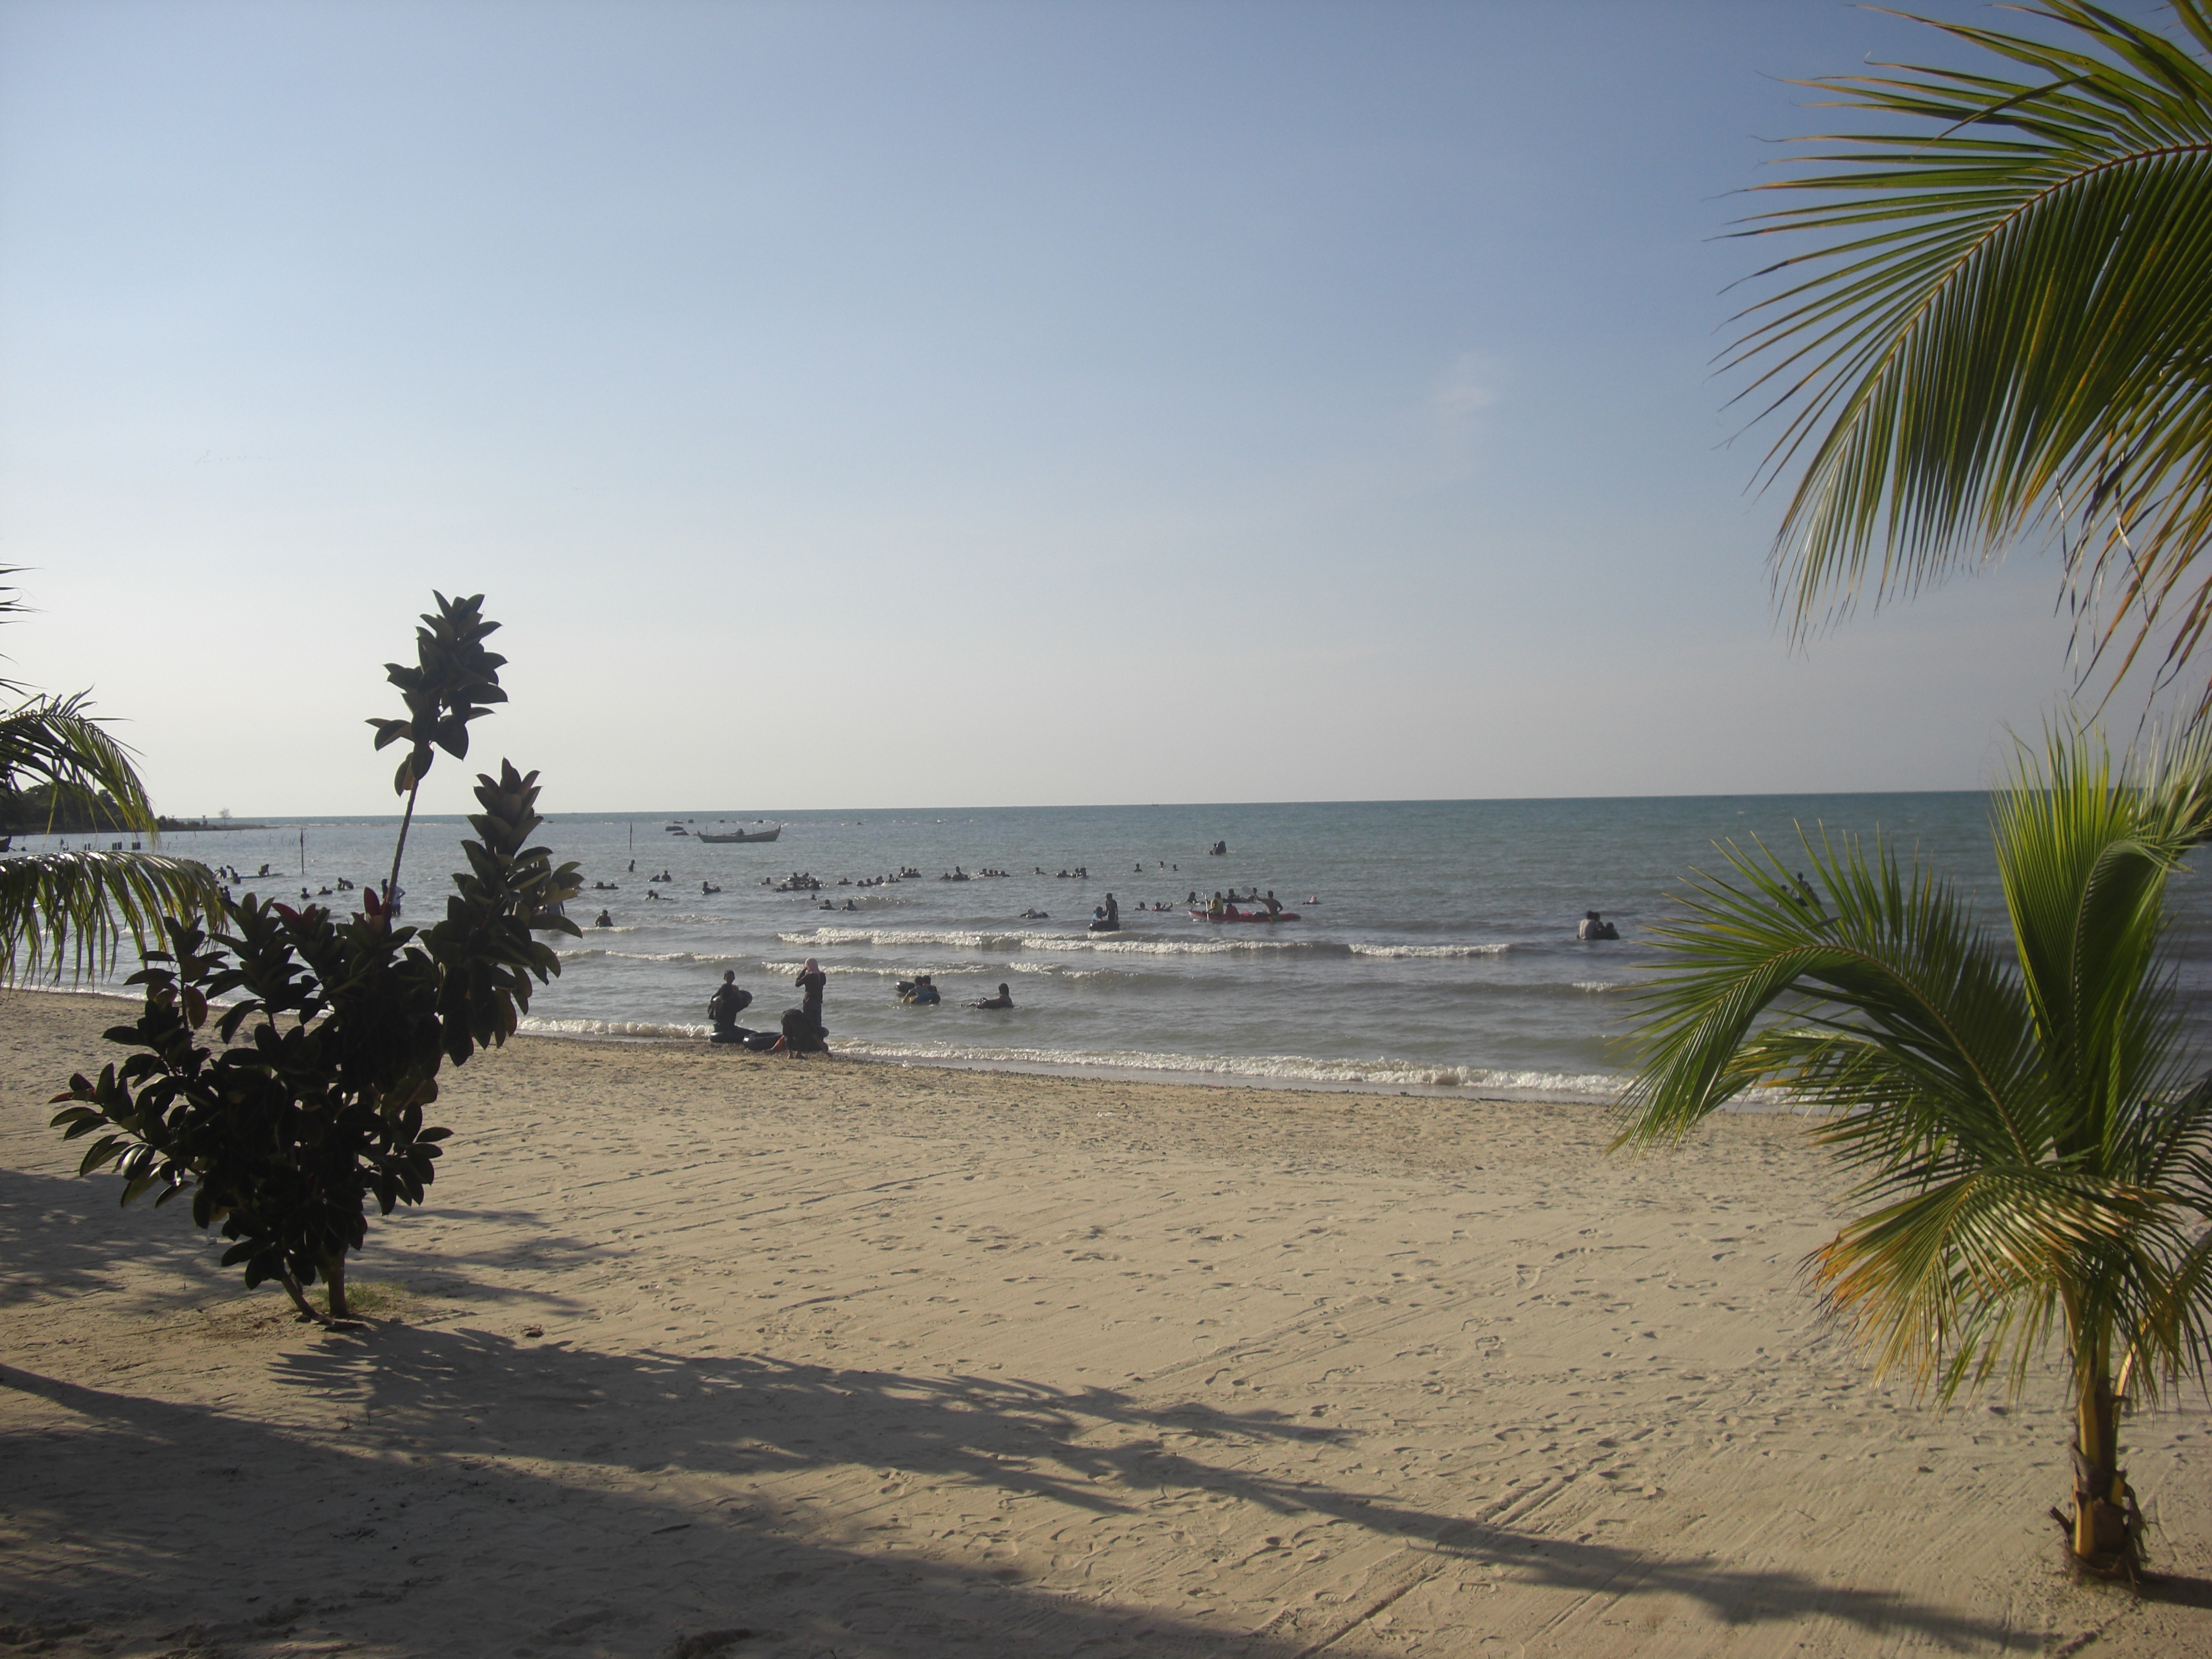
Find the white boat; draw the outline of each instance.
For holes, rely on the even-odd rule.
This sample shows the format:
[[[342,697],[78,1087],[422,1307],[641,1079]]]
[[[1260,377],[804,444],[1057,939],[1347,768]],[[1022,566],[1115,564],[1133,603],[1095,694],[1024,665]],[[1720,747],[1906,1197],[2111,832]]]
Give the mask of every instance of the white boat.
[[[779,837],[782,826],[780,823],[760,828],[748,829],[741,826],[730,832],[719,833],[704,830],[696,832],[696,838],[702,842],[723,843],[773,842]]]

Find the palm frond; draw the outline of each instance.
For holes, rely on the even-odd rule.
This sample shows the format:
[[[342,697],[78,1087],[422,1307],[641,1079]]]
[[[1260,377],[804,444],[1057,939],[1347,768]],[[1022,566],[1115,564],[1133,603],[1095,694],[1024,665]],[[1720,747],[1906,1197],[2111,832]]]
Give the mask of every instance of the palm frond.
[[[2054,1269],[2095,1251],[2116,1252],[2158,1218],[2155,1202],[2145,1194],[2045,1164],[1989,1164],[1904,1196],[1848,1224],[1812,1258],[1815,1284],[1861,1341],[1874,1348],[1879,1371],[1908,1370],[1916,1389],[1948,1400],[1966,1383],[1978,1384],[2008,1360],[2015,1387],[2046,1341],[2061,1309]]]
[[[79,979],[108,971],[125,936],[141,945],[162,939],[161,916],[185,916],[211,910],[220,890],[212,872],[196,861],[152,854],[84,851],[0,856],[0,982],[59,976],[66,963]]]
[[[2114,672],[2156,631],[2178,661],[2212,622],[2212,580],[2199,583],[2191,566],[2212,534],[2212,69],[2182,42],[2077,0],[2051,0],[2040,15],[2063,26],[2059,43],[1917,19],[2030,72],[2025,79],[1911,66],[1811,83],[1871,125],[1810,142],[1809,173],[1753,187],[1810,193],[1814,199],[1751,216],[1739,235],[1818,235],[1821,246],[1776,260],[1759,274],[1784,284],[1739,315],[1745,329],[1723,361],[1754,372],[1738,397],[1785,422],[1761,465],[1764,480],[1802,465],[1773,551],[1777,595],[1799,635],[1848,609],[1870,581],[1875,598],[1907,594],[2073,513],[2096,527],[2073,573],[2085,593],[2112,588],[2110,620],[2091,627],[2099,651],[2130,617],[2136,635]],[[2202,52],[2212,40],[2212,3],[2173,0],[2183,33]]]
[[[88,693],[63,697],[35,696],[0,714],[0,793],[19,793],[26,781],[52,786],[55,806],[73,803],[91,812],[112,815],[122,827],[157,837],[156,817],[126,748],[107,733],[100,720],[87,713]]]
[[[1804,852],[1819,881],[1802,885],[1772,852],[1723,848],[1734,879],[1699,876],[1683,900],[1684,913],[1654,931],[1663,952],[1652,981],[1638,995],[1644,1062],[1624,1103],[1620,1143],[1672,1140],[1747,1088],[1765,1082],[1797,1089],[1812,1104],[1904,1114],[1936,1133],[1934,1103],[1956,1096],[1980,1103],[1978,1119],[2014,1156],[2024,1156],[2032,1131],[2012,1118],[2030,1048],[2027,1011],[1995,951],[1954,890],[1918,867],[1908,873],[1878,842],[1871,860],[1855,840],[1838,847],[1804,839]]]
[[[2140,1115],[2136,1104],[2185,1092],[2192,1070],[2165,951],[2165,895],[2182,857],[2204,835],[2206,796],[2212,781],[2212,734],[2202,731],[2123,757],[2117,769],[2101,741],[2087,732],[2048,731],[2040,760],[2023,750],[1993,809],[1999,866],[2027,994],[2035,1012],[2039,1046],[2055,1088],[2074,1099],[2065,1153],[2097,1156],[2099,1166],[2120,1175],[2112,1138]]]
[[[2145,1403],[2157,1404],[2166,1383],[2173,1377],[2192,1374],[2202,1376],[2212,1364],[2212,1225],[2206,1226],[2164,1269],[2126,1328],[2130,1333],[2126,1368],[2133,1392]]]

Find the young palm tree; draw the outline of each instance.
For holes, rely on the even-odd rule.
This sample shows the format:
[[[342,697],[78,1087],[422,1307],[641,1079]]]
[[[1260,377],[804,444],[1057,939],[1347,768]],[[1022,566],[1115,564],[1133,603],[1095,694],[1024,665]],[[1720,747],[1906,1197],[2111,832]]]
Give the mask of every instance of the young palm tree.
[[[2166,886],[2186,851],[2212,836],[2212,740],[2203,737],[2112,767],[2100,744],[2054,738],[2040,766],[2025,763],[1994,804],[1996,854],[2012,929],[2008,941],[1984,930],[1950,885],[1880,844],[1806,842],[1815,879],[1796,878],[1771,853],[1726,850],[1730,875],[1698,878],[1683,915],[1659,931],[1658,977],[1643,994],[1648,1060],[1630,1092],[1621,1142],[1667,1142],[1750,1086],[1781,1085],[1825,1111],[1813,1133],[1863,1177],[1856,1195],[1869,1206],[1810,1259],[1816,1285],[1885,1371],[1899,1367],[1945,1401],[2003,1370],[2016,1392],[2055,1336],[2063,1342],[2075,1412],[2073,1549],[2084,1560],[2110,1565],[2136,1558],[2141,1519],[2118,1458],[2119,1400],[2208,1370],[2212,1344],[2212,1083],[2197,1075],[2163,946]]]
[[[161,936],[159,918],[165,913],[185,916],[207,907],[219,890],[211,872],[197,862],[154,854],[85,850],[0,857],[0,982],[58,974],[67,959],[78,975],[106,971],[125,934],[136,940]],[[1,679],[0,731],[0,817],[11,817],[27,790],[44,786],[49,813],[78,807],[143,836],[157,837],[155,815],[128,754],[86,710],[88,697],[30,695],[14,682]],[[0,621],[21,608],[10,590],[0,586]]]
[[[1784,286],[1741,314],[1747,328],[1725,360],[1758,375],[1738,396],[1785,422],[1761,470],[1766,480],[1802,465],[1773,553],[1777,596],[1800,635],[1843,611],[1869,585],[1877,600],[1983,562],[2026,535],[2059,530],[2092,672],[2106,645],[2133,635],[2112,666],[2116,678],[2155,634],[2166,640],[2164,673],[2179,667],[2212,624],[2212,574],[2194,567],[2212,537],[2212,0],[2171,0],[2177,33],[2144,27],[2081,0],[2050,0],[2028,13],[2058,25],[2050,43],[1988,29],[1930,23],[2029,72],[2026,77],[1906,66],[1810,83],[1870,123],[1809,140],[1812,172],[1756,187],[1810,193],[1813,198],[1748,219],[1745,236],[1814,234],[1820,246],[1765,267]]]

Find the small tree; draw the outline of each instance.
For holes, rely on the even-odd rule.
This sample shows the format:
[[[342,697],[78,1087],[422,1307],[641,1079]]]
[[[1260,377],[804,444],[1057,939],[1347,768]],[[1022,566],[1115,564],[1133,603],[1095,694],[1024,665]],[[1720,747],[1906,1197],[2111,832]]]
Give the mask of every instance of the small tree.
[[[548,849],[528,844],[539,823],[537,778],[503,762],[498,779],[480,775],[466,871],[455,873],[444,920],[425,930],[395,926],[392,907],[364,890],[364,910],[342,921],[323,906],[220,899],[213,933],[202,916],[164,919],[169,950],[152,952],[130,982],[145,987],[141,1018],[104,1035],[136,1052],[93,1080],[76,1075],[53,1123],[72,1139],[95,1134],[79,1173],[112,1165],[124,1178],[123,1203],[155,1191],[157,1205],[189,1192],[195,1224],[231,1240],[223,1265],[242,1265],[248,1287],[276,1279],[304,1314],[320,1320],[302,1287],[325,1280],[332,1318],[346,1317],[345,1257],[364,1246],[368,1200],[382,1212],[422,1201],[448,1130],[425,1125],[424,1110],[438,1098],[438,1072],[512,1036],[533,988],[560,971],[557,957],[533,932],[579,933],[557,907],[579,889],[574,863],[554,867]],[[411,813],[433,742],[458,757],[467,751],[466,725],[497,700],[497,657],[482,651],[481,596],[453,603],[438,595],[439,614],[424,616],[416,668],[389,665],[390,678],[407,693],[412,722],[379,722],[379,748],[398,737],[411,743],[399,780]],[[211,1017],[221,1048],[201,1042]]]
[[[1806,844],[1815,879],[1808,884],[1777,859],[1725,849],[1732,875],[1699,878],[1680,917],[1658,930],[1660,975],[1642,994],[1649,1058],[1626,1102],[1623,1142],[1673,1142],[1747,1087],[1780,1084],[1827,1112],[1814,1131],[1862,1180],[1854,1197],[1868,1207],[1808,1260],[1815,1287],[1887,1368],[1899,1367],[1944,1401],[2005,1372],[2015,1393],[2055,1342],[2063,1351],[2071,1405],[2072,1547],[2077,1559],[2101,1569],[2133,1565],[2141,1553],[2141,1516],[2118,1457],[2121,1401],[2212,1375],[2212,1085],[2177,997],[2167,943],[2166,886],[2186,854],[2212,839],[2212,732],[2201,732],[2167,750],[2127,758],[2116,773],[2099,741],[2054,737],[2040,767],[2026,762],[1993,802],[1996,858],[2012,928],[2008,941],[1983,931],[1955,889],[1883,846]]]

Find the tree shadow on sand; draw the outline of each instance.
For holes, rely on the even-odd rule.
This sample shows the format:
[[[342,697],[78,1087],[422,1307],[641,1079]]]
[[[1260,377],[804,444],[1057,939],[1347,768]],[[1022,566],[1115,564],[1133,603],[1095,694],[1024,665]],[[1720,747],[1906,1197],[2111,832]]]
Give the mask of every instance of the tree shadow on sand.
[[[1402,1547],[1392,1571],[1402,1589],[1460,1563],[1481,1563],[1510,1583],[1583,1595],[1682,1596],[1734,1626],[1835,1618],[1863,1632],[1911,1633],[1948,1648],[2004,1646],[2021,1633],[1963,1612],[1800,1575],[1541,1536],[1401,1504],[1389,1493],[1283,1479],[1231,1466],[1238,1449],[1336,1434],[1277,1413],[1147,1404],[1112,1389],[1061,1390],[1018,1381],[842,1370],[750,1357],[627,1356],[514,1341],[489,1332],[386,1326],[277,1357],[278,1376],[336,1417],[332,1431],[307,1437],[226,1414],[0,1370],[0,1382],[76,1414],[76,1429],[0,1435],[16,1478],[15,1518],[34,1538],[74,1532],[101,1539],[99,1559],[45,1581],[68,1592],[40,1610],[81,1617],[140,1604],[185,1606],[214,1634],[254,1612],[237,1599],[256,1592],[281,1609],[301,1582],[286,1571],[310,1559],[319,1595],[297,1603],[297,1620],[352,1640],[392,1640],[462,1613],[480,1573],[527,1578],[531,1626],[496,1638],[574,1649],[602,1626],[621,1636],[610,1652],[661,1651],[689,1628],[736,1625],[854,1655],[955,1650],[1291,1656],[1316,1645],[1309,1613],[1262,1632],[1093,1601],[1030,1583],[1013,1563],[963,1564],[839,1536],[835,1518],[712,1494],[714,1478],[839,1468],[963,1482],[992,1497],[1044,1496],[1090,1514],[1141,1510],[1148,1495],[1201,1488],[1277,1513],[1327,1515]],[[106,1498],[76,1489],[70,1458],[129,1458],[130,1491]],[[1159,1436],[1198,1437],[1208,1456],[1166,1454]],[[622,1464],[654,1477],[611,1488],[605,1471]]]
[[[122,1182],[109,1175],[87,1179],[0,1169],[0,1307],[120,1289],[149,1267],[191,1283],[195,1291],[228,1298],[240,1292],[239,1272],[219,1265],[226,1241],[191,1225],[184,1199],[157,1210],[150,1199],[121,1206]],[[477,1209],[400,1212],[381,1226],[372,1218],[369,1249],[350,1259],[354,1273],[367,1279],[404,1274],[420,1290],[471,1302],[524,1302],[547,1314],[574,1307],[568,1298],[543,1291],[487,1285],[471,1275],[477,1269],[512,1271],[520,1266],[556,1282],[564,1271],[608,1256],[607,1248],[547,1227],[534,1212]],[[471,1223],[470,1236],[489,1235],[474,1249],[417,1245],[422,1226]],[[141,1300],[158,1300],[166,1291],[140,1291]]]
[[[218,1266],[219,1253],[171,1206],[157,1214],[148,1201],[117,1213],[122,1188],[119,1181],[88,1181],[0,1168],[0,1306],[120,1289],[124,1269],[137,1273],[148,1267],[214,1284],[231,1275]]]
[[[465,1449],[714,1477],[845,1465],[969,1483],[982,1492],[1046,1497],[1079,1510],[1134,1512],[1162,1492],[1202,1489],[1285,1516],[1312,1511],[1421,1551],[1442,1566],[1455,1559],[1503,1570],[1516,1582],[1571,1592],[1678,1595],[1735,1626],[1830,1617],[1866,1632],[1907,1628],[1948,1647],[1988,1646],[2017,1635],[2000,1624],[1948,1608],[1786,1571],[1732,1569],[1708,1559],[1567,1540],[1407,1505],[1389,1492],[1285,1478],[1236,1467],[1238,1451],[1272,1442],[1337,1439],[1343,1432],[1272,1410],[1226,1411],[1198,1402],[1153,1405],[1113,1389],[1059,1389],[1019,1380],[838,1369],[750,1356],[610,1355],[556,1345],[521,1344],[487,1331],[385,1329],[368,1340],[285,1354],[280,1373],[294,1385],[357,1405],[381,1431]],[[1168,1433],[1206,1447],[1205,1455],[1163,1447]]]

